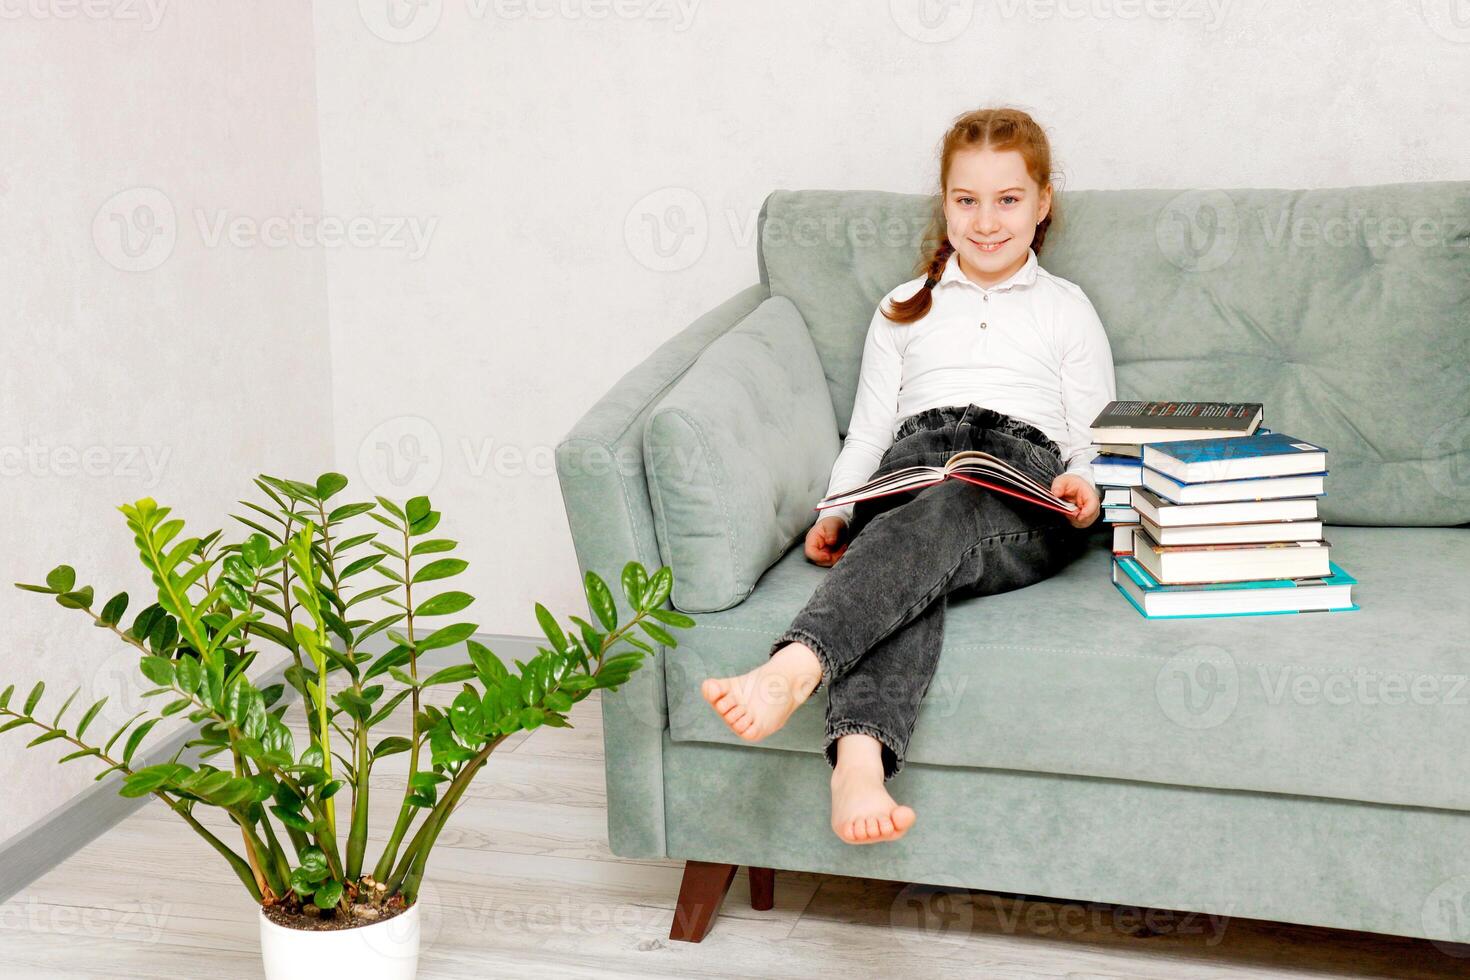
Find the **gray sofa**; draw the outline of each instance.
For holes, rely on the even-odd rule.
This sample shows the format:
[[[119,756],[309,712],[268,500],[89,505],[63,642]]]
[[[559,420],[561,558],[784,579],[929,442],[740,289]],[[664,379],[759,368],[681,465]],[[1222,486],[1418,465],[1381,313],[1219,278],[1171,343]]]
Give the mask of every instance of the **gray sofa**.
[[[1088,553],[1051,580],[1012,593],[950,602],[942,659],[913,736],[908,763],[889,788],[920,816],[900,842],[849,847],[830,831],[820,692],[778,735],[752,746],[732,735],[699,697],[699,681],[753,668],[828,570],[805,560],[801,545],[851,411],[864,334],[879,298],[911,276],[931,200],[881,192],[775,191],[760,211],[759,282],[716,306],[629,372],[588,411],[556,449],[559,477],[579,564],[614,582],[628,559],[674,568],[674,602],[698,623],[604,703],[609,839],[615,854],[689,861],[672,935],[701,939],[737,865],[754,868],[753,895],[768,903],[772,869],[789,869],[1250,917],[1462,942],[1470,940],[1470,463],[1470,183],[1429,183],[1315,190],[1065,192],[1041,264],[1085,289],[1110,334],[1120,398],[1242,399],[1264,402],[1267,424],[1329,448],[1328,494],[1321,502],[1334,559],[1358,580],[1359,612],[1156,621],[1144,620],[1109,583],[1109,537],[1100,528]]]

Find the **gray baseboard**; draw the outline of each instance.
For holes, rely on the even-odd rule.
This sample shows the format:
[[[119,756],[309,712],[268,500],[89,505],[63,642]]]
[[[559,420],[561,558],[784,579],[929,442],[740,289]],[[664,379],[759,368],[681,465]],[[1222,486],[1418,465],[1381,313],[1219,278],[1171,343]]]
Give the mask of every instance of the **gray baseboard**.
[[[120,778],[115,775],[83,791],[0,844],[0,903],[4,903],[50,870],[154,799],[150,796],[129,799],[118,795]],[[528,660],[545,638],[499,634],[475,634],[475,638],[496,652],[503,661]],[[147,750],[135,768],[162,763],[173,759],[198,732],[197,726],[187,725]],[[465,659],[455,648],[431,651],[419,661],[431,671]],[[289,659],[255,680],[262,687],[281,681]],[[188,749],[178,758],[191,765],[198,761],[196,749]],[[288,686],[285,699],[297,699],[297,693]],[[382,643],[372,652],[381,652],[392,644]]]

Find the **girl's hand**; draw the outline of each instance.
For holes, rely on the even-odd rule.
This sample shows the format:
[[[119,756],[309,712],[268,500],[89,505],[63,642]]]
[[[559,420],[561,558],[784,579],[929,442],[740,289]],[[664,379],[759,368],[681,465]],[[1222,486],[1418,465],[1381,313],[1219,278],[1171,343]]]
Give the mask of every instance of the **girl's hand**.
[[[1072,473],[1063,473],[1056,477],[1050,489],[1053,494],[1076,505],[1078,509],[1076,513],[1067,515],[1069,522],[1076,528],[1087,528],[1096,521],[1100,513],[1100,498],[1094,485],[1082,477]]]
[[[806,557],[818,565],[830,566],[840,559],[847,548],[848,530],[847,523],[840,517],[830,516],[821,518],[807,533],[804,548]]]

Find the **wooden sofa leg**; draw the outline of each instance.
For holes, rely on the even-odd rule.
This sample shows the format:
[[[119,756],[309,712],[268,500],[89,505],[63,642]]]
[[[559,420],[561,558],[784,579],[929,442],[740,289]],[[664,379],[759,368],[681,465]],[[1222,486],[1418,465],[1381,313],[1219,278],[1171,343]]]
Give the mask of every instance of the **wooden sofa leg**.
[[[669,937],[672,941],[701,942],[707,933],[732,882],[736,871],[736,865],[691,860],[686,862]]]
[[[752,909],[760,911],[770,910],[774,905],[774,870],[769,868],[762,868],[750,867],[749,874],[751,905]]]

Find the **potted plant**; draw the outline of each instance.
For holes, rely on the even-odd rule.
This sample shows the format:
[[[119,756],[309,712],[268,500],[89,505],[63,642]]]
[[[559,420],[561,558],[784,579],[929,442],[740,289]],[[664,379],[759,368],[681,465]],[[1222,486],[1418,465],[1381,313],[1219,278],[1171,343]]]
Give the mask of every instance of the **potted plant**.
[[[88,731],[107,699],[82,706],[75,691],[53,712],[40,713],[46,685],[38,681],[22,698],[13,684],[0,692],[0,730],[40,729],[27,747],[58,741],[73,747],[59,762],[87,759],[103,766],[96,779],[113,776],[123,797],[153,795],[181,817],[231,868],[260,908],[262,952],[269,980],[338,973],[363,979],[414,977],[418,950],[418,895],[429,857],[447,821],[496,747],[515,732],[544,725],[567,727],[569,709],[595,689],[617,690],[655,649],[647,639],[673,648],[677,642],[668,629],[694,626],[691,618],[661,606],[671,592],[672,571],[627,563],[620,585],[633,615],[622,623],[609,585],[589,570],[583,585],[596,624],[572,615],[566,630],[541,603],[534,608],[548,645],[512,670],[472,636],[476,623],[424,626],[465,611],[474,597],[442,586],[467,568],[451,539],[430,536],[441,520],[427,498],[335,503],[348,480],[328,472],[312,483],[262,476],[254,481],[267,500],[240,502],[251,514],[234,516],[251,531],[240,542],[221,544],[221,530],[196,538],[149,497],[121,507],[157,595],[124,629],[125,591],[100,604],[67,564],[53,569],[42,584],[16,584],[82,613],[132,647],[157,709],[142,711],[104,738]],[[382,852],[370,864],[367,852],[370,779],[375,763],[400,752],[409,758],[397,816]],[[134,761],[153,727],[177,714],[199,728],[167,762],[134,767]],[[260,648],[269,642],[290,652],[282,683],[258,684],[249,677]],[[372,731],[401,710],[409,711],[409,734],[376,738]],[[438,650],[464,650],[463,660],[426,673],[420,657]],[[425,690],[450,683],[461,688],[446,709],[426,703]],[[227,841],[204,825],[201,808],[215,808],[232,826]],[[298,704],[307,734],[302,746],[285,719]],[[378,619],[365,617],[363,604],[377,598],[392,610]],[[378,635],[387,651],[367,652],[365,642]]]

